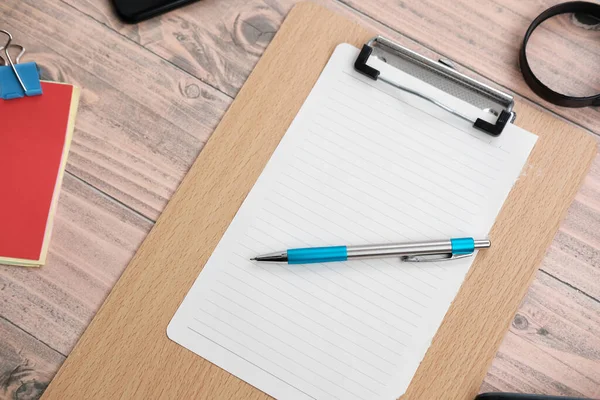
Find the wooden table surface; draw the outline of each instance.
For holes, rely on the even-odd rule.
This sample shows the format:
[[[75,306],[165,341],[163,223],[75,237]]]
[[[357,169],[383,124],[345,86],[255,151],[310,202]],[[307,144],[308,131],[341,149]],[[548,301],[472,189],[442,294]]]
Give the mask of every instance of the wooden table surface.
[[[291,0],[206,0],[136,26],[118,22],[107,0],[3,0],[0,4],[0,29],[6,29],[30,51],[28,60],[37,60],[44,79],[69,82],[82,87],[80,111],[60,201],[47,265],[41,269],[0,267],[0,398],[31,399],[40,395],[96,312],[229,105],[295,1]],[[600,397],[600,156],[596,158],[506,336],[481,390],[493,390]],[[445,56],[455,61],[458,69],[486,81],[588,130],[591,135],[600,136],[599,108],[570,110],[552,106],[536,97],[523,82],[516,63],[520,39],[533,17],[558,1],[426,0],[409,2],[384,0],[321,0],[317,1],[431,57]],[[566,16],[555,21],[534,38],[542,51],[532,53],[542,72],[557,87],[586,94],[599,93],[600,29],[592,27],[574,43],[571,38],[582,33],[581,22]],[[562,29],[567,35],[554,35],[552,29]]]

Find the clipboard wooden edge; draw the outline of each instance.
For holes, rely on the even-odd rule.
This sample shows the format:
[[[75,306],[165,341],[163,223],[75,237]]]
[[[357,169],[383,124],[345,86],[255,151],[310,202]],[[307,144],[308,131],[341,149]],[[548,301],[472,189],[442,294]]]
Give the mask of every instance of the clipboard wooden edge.
[[[44,394],[43,399],[170,398],[269,398],[265,394],[167,339],[166,327],[305,99],[337,44],[346,42],[359,47],[375,34],[313,3],[300,3],[291,12],[161,216],[100,310]],[[479,254],[433,341],[403,399],[433,399],[438,398],[471,399],[475,396],[507,328],[596,153],[595,141],[584,132],[526,104],[517,103],[518,125],[539,135],[539,139],[520,178],[511,192],[491,232],[494,248]]]

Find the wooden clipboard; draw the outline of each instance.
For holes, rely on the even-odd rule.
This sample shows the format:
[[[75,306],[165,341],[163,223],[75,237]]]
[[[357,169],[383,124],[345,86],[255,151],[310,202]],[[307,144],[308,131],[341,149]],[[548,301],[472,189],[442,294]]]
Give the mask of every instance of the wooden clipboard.
[[[317,5],[303,2],[293,9],[154,227],[95,318],[46,391],[43,399],[116,399],[269,398],[265,394],[171,341],[166,337],[166,327],[309,93],[337,44],[346,42],[359,47],[376,34]],[[524,104],[517,104],[518,125],[539,135],[539,139],[519,180],[511,192],[491,232],[494,248],[479,254],[403,399],[473,399],[509,325],[596,152],[595,143],[585,132]]]

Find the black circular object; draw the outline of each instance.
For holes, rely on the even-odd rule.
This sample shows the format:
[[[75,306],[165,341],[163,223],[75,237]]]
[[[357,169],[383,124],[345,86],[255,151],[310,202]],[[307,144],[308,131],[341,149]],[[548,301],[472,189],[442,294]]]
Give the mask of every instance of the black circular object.
[[[578,13],[587,14],[600,19],[600,4],[581,1],[576,1],[559,4],[548,9],[541,14],[532,22],[525,35],[521,48],[519,58],[520,68],[526,82],[535,93],[544,99],[559,106],[575,108],[591,106],[600,106],[600,94],[584,97],[577,97],[565,95],[552,90],[537,78],[529,65],[526,54],[526,49],[530,36],[537,27],[546,20],[557,15],[569,13]]]

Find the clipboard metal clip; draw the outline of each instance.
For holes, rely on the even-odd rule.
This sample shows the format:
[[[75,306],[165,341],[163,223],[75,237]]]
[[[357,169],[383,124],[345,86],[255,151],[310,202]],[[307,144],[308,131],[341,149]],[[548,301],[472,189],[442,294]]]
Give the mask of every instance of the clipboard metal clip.
[[[354,66],[357,71],[374,80],[380,80],[402,90],[424,99],[453,114],[473,124],[475,128],[493,136],[497,136],[501,134],[506,124],[515,120],[516,115],[513,109],[514,101],[513,97],[456,71],[448,60],[442,59],[438,62],[434,61],[381,36],[377,36],[364,45],[355,62]],[[497,117],[494,124],[481,118],[473,118],[463,114],[449,105],[445,104],[434,98],[404,86],[383,76],[379,70],[368,65],[368,60],[372,56],[421,80],[439,89],[473,105]]]
[[[19,98],[26,96],[34,96],[41,95],[42,91],[38,67],[35,62],[30,62],[21,64],[20,60],[26,50],[22,45],[12,44],[13,37],[7,30],[0,30],[0,33],[6,35],[8,39],[4,45],[0,46],[0,50],[5,54],[0,55],[0,98],[7,100]],[[15,48],[20,49],[19,53],[16,57],[14,63],[9,51]]]

